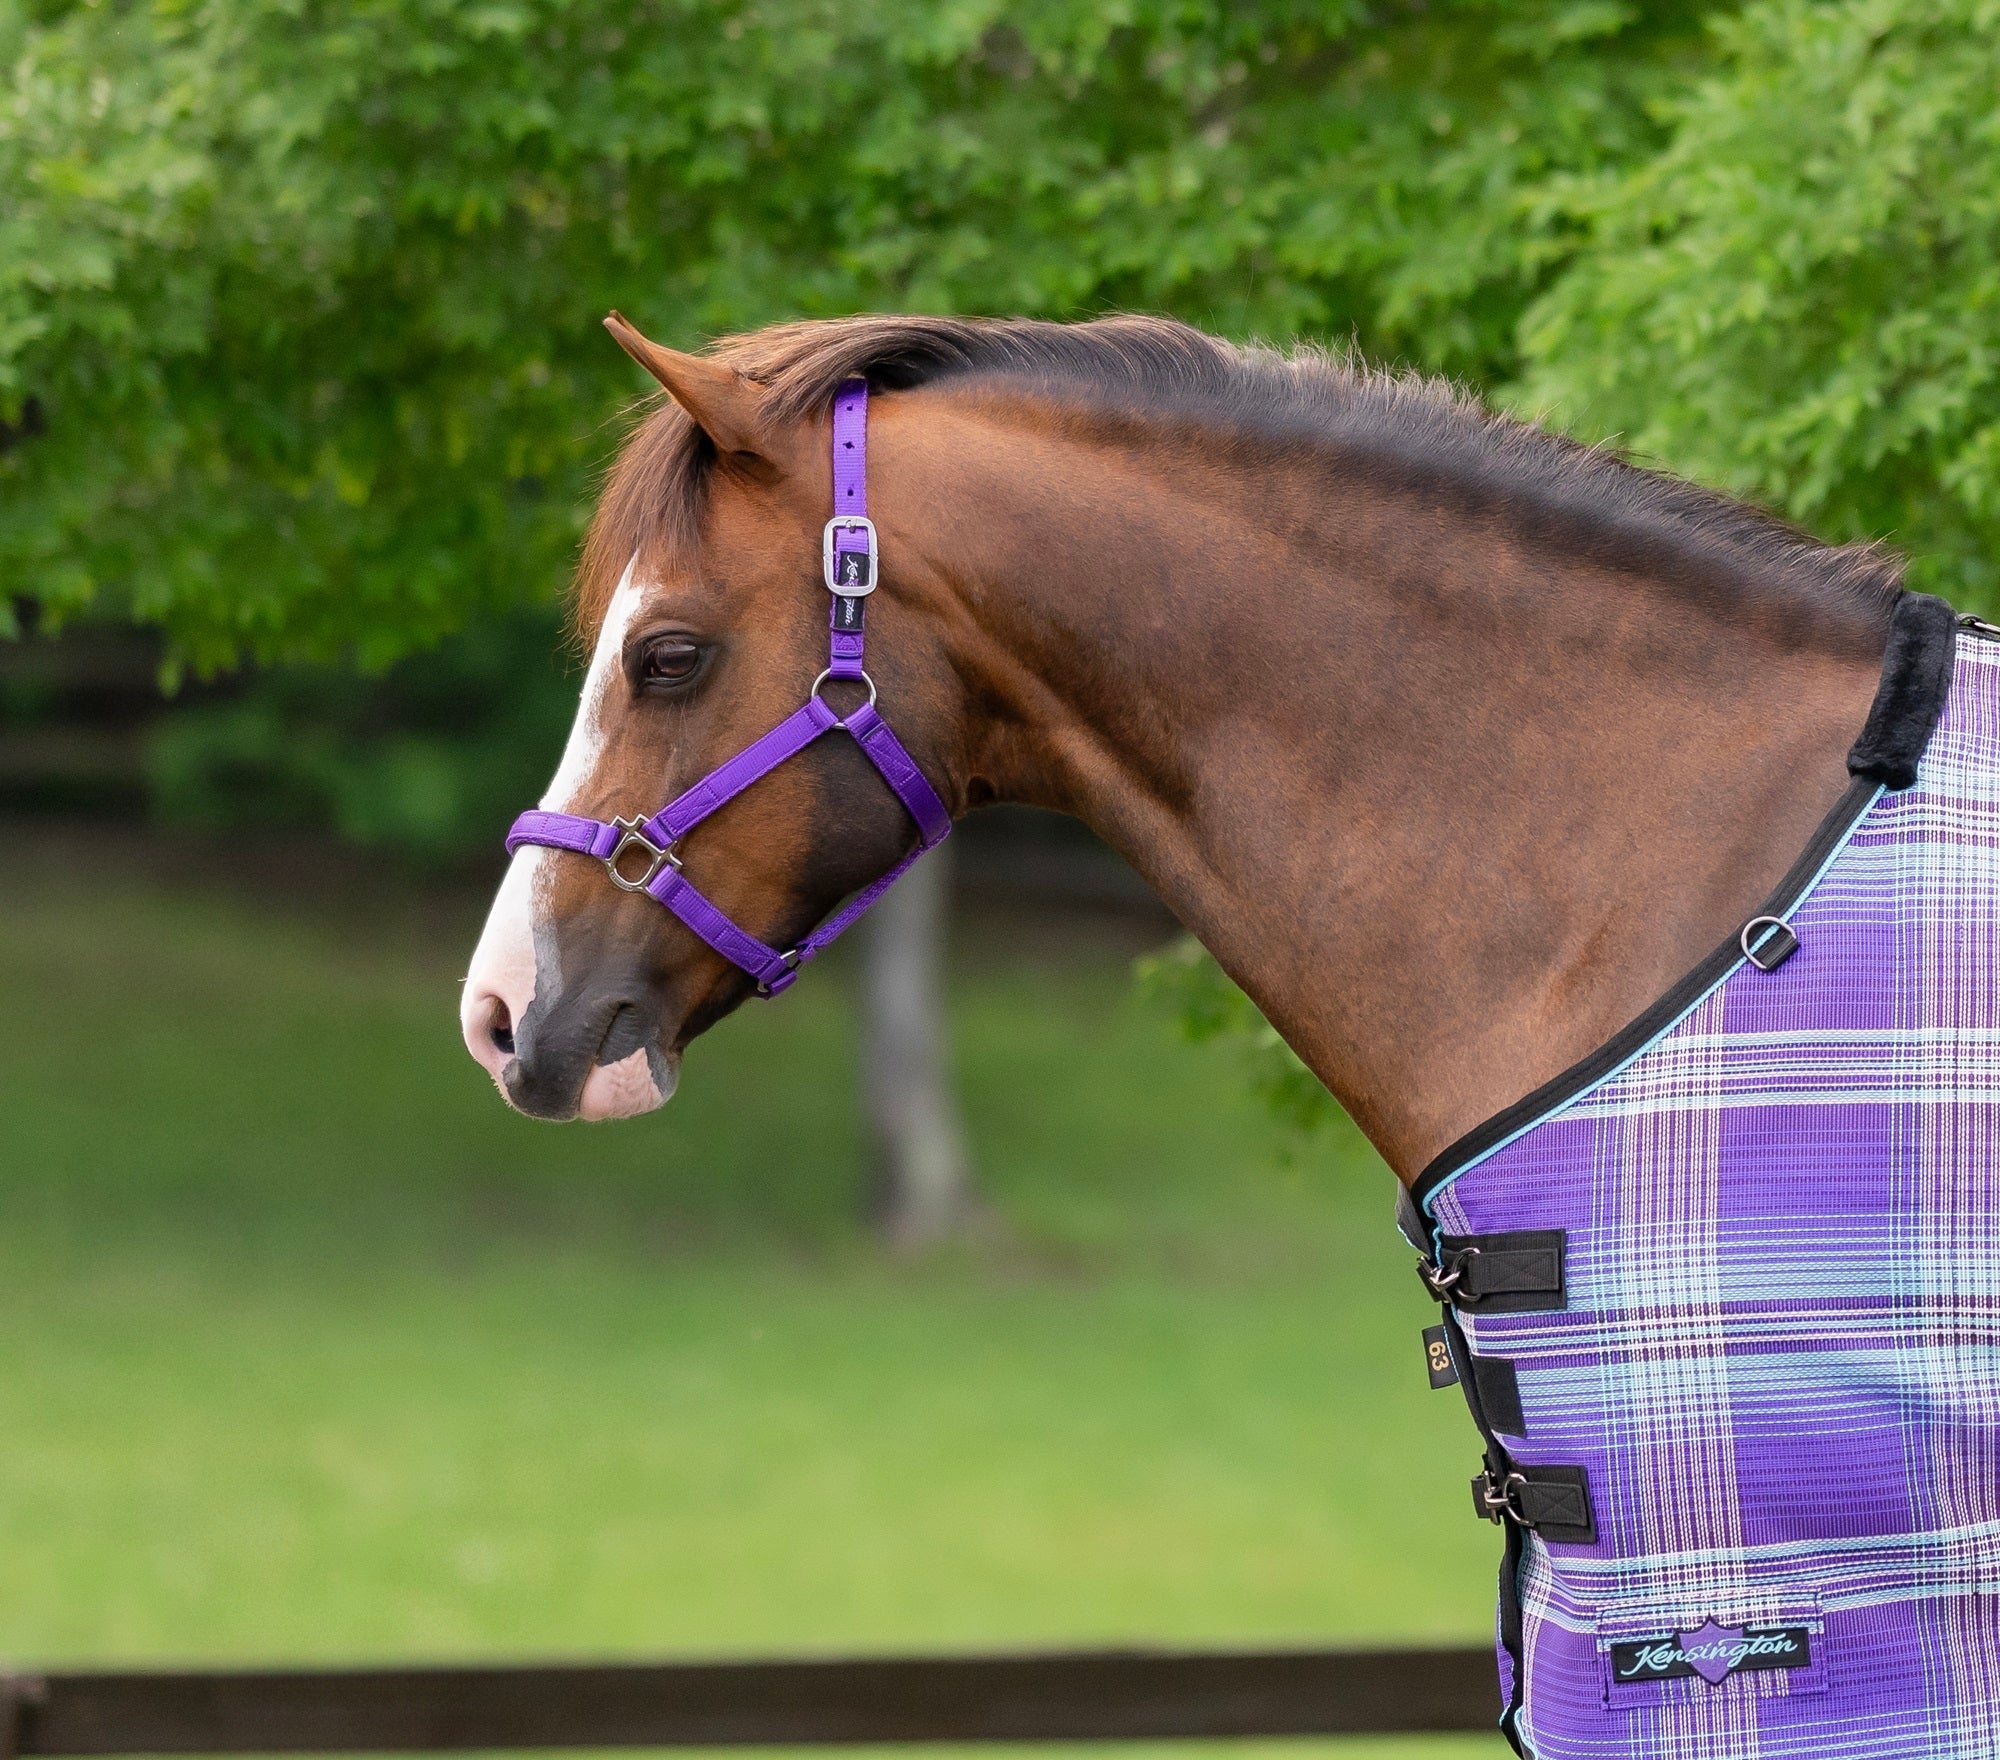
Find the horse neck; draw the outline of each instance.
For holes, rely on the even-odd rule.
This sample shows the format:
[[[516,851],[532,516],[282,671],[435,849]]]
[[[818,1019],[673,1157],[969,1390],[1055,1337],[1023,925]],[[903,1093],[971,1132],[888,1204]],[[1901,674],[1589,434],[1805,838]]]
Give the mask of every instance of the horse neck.
[[[1122,851],[1408,1179],[1449,1142],[1612,1035],[1741,922],[1782,875],[1847,784],[1844,759],[1875,690],[1886,621],[1834,598],[1748,601],[1591,562],[1303,457],[1242,467],[1200,446],[1109,443],[1029,415],[951,402],[930,423],[885,423],[883,482],[904,486],[885,514],[893,556],[919,556],[954,668],[980,704],[954,769],[968,799],[1014,799],[1075,813]]]

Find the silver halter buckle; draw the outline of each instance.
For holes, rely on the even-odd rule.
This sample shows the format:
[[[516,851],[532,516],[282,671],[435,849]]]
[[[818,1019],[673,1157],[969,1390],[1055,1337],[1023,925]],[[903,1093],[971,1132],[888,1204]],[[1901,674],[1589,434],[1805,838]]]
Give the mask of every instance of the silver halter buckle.
[[[681,867],[680,861],[672,852],[671,846],[663,848],[655,844],[645,833],[646,820],[636,817],[613,819],[613,826],[623,834],[611,853],[602,859],[612,883],[624,891],[637,893],[646,891],[663,866]],[[618,865],[629,851],[636,848],[648,858],[644,873],[638,879],[628,879]]]
[[[862,598],[872,593],[879,581],[879,541],[873,522],[861,515],[836,515],[825,523],[822,540],[823,577],[828,591],[840,598]],[[835,552],[836,537],[844,532],[860,533],[864,541],[864,549]]]

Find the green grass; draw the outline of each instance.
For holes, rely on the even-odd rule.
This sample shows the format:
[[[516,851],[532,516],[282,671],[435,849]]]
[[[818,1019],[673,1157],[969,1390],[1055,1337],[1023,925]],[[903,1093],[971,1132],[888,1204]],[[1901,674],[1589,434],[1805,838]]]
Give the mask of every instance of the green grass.
[[[1389,1221],[1390,1179],[1351,1134],[1291,1149],[1219,1054],[1184,1046],[1130,998],[1123,953],[1077,938],[1027,958],[990,930],[961,962],[955,1019],[967,1107],[996,1222],[992,1240],[915,1265],[890,1261],[854,1233],[859,1172],[845,976],[837,966],[727,1023],[689,1055],[681,1097],[652,1120],[554,1129],[508,1115],[455,1041],[455,974],[477,926],[461,909],[280,909],[236,893],[130,877],[88,881],[66,852],[28,851],[0,865],[0,992],[10,1021],[0,1071],[0,1655],[23,1662],[825,1652],[1113,1642],[1383,1641],[1478,1638],[1489,1629],[1494,1540],[1464,1512],[1473,1433],[1455,1396],[1427,1390],[1416,1335],[1428,1312]],[[1484,1740],[1343,1745],[1343,1756],[1495,1754]]]

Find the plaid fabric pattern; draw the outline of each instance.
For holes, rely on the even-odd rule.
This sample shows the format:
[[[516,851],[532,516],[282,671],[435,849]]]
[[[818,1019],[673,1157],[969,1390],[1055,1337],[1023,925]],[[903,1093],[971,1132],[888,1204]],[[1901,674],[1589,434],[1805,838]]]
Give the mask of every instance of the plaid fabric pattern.
[[[1632,1060],[1430,1194],[1427,1211],[1446,1234],[1564,1229],[1568,1306],[1552,1311],[1460,1315],[1470,1349],[1516,1365],[1525,1433],[1501,1435],[1516,1463],[1582,1465],[1589,1472],[1598,1542],[1566,1546],[1529,1536],[1520,1575],[1527,1681],[1519,1733],[1536,1760],[1991,1760],[2000,1755],[2000,1232],[1994,1174],[2000,1130],[2000,643],[1960,636],[1954,685],[1914,787],[1875,799],[1791,917],[1801,949],[1772,974],[1741,964]],[[1612,1647],[1698,1629],[1710,1621],[1727,1628],[1804,1628],[1811,1665],[1628,1683],[1614,1678]]]

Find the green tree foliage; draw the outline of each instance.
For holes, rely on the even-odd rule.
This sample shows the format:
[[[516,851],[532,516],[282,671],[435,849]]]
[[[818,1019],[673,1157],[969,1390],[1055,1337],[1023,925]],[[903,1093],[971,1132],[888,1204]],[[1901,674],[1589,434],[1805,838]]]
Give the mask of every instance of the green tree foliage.
[[[1786,512],[1833,539],[1890,537],[1912,553],[1915,580],[1984,610],[1995,609],[2000,576],[2000,4],[1985,0],[1771,0],[1717,26],[1720,67],[1668,105],[1669,144],[1623,174],[1577,181],[1561,200],[1585,235],[1569,266],[1529,313],[1521,334],[1529,362],[1518,400]]]
[[[329,664],[281,666],[256,674],[247,688],[177,708],[150,733],[146,753],[150,802],[155,817],[176,827],[286,829],[387,851],[406,868],[435,869],[497,860],[499,832],[540,789],[553,767],[575,709],[577,691],[555,616],[544,608],[526,607],[480,618],[433,649],[366,677]]]
[[[1237,1050],[1251,1087],[1278,1117],[1304,1130],[1315,1127],[1337,1116],[1337,1104],[1250,1001],[1224,974],[1192,936],[1182,936],[1158,952],[1137,961],[1138,986],[1145,1000],[1171,1014],[1186,1038],[1194,1043],[1222,1042]]]
[[[1068,315],[1116,305],[1168,309],[1237,334],[1354,333],[1376,351],[1467,374],[1505,372],[1520,311],[1563,257],[1576,222],[1546,195],[1551,179],[1598,176],[1659,144],[1648,110],[1700,48],[1699,8],[1565,0],[1467,0],[1425,7],[1242,0],[887,0],[870,8],[797,0],[0,0],[0,420],[45,430],[0,455],[0,578],[61,616],[90,605],[164,625],[179,657],[204,671],[249,655],[387,660],[505,604],[554,592],[635,377],[594,325],[615,303],[679,342],[784,316],[897,306]]]

